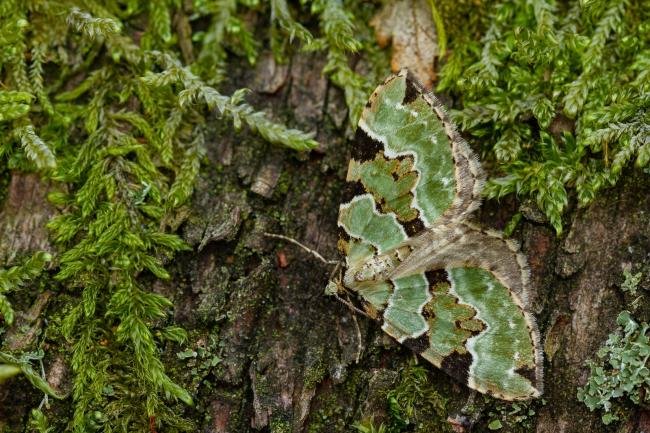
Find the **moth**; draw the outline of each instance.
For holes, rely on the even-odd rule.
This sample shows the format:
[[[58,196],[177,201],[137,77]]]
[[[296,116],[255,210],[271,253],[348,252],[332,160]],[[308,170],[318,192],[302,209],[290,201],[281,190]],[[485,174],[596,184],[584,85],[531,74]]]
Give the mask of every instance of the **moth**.
[[[340,205],[338,224],[340,230],[339,249],[345,257],[345,270],[328,285],[329,289],[356,294],[367,313],[381,321],[383,331],[468,387],[504,400],[526,400],[540,396],[543,390],[542,352],[538,328],[528,306],[529,270],[526,259],[515,242],[504,238],[499,232],[482,229],[469,221],[469,217],[480,205],[485,176],[477,157],[456,130],[440,102],[406,71],[390,77],[374,91],[361,116],[347,175],[351,199]]]

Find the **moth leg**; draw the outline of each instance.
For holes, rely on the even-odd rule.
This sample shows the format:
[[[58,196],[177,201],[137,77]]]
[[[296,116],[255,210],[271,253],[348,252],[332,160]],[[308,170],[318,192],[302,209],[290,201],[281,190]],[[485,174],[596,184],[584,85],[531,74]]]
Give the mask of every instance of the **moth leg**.
[[[352,313],[351,315],[355,325],[358,343],[358,348],[355,361],[358,365],[363,348],[361,331],[355,313],[361,314],[370,319],[377,320],[366,312],[355,306],[351,301],[348,292],[341,283],[342,277],[342,269],[341,269],[337,278],[336,283],[338,290],[333,291],[331,294],[340,302],[349,308]],[[339,291],[345,295],[346,300],[339,296]],[[338,269],[340,266],[336,265]]]
[[[336,265],[332,271],[329,276],[328,281],[333,281],[335,275],[338,271],[338,275],[335,280],[337,284],[341,282],[342,280],[342,262],[338,261],[337,261]]]
[[[352,318],[354,322],[357,335],[358,344],[357,348],[358,348],[355,360],[355,363],[358,364],[360,359],[361,354],[363,349],[362,338],[361,332],[356,316],[353,312],[352,317]],[[352,303],[350,300],[348,293],[346,291],[345,295],[349,304],[352,305]]]

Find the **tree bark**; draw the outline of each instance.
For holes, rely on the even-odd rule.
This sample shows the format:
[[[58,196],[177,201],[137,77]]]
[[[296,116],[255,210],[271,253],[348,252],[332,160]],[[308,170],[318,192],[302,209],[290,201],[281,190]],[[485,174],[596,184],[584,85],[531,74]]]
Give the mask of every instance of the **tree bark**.
[[[164,359],[172,377],[195,394],[196,406],[184,411],[205,432],[351,432],[353,422],[373,417],[377,425],[388,416],[386,393],[397,383],[400,369],[412,362],[413,353],[383,335],[379,326],[323,293],[332,268],[294,245],[264,236],[267,231],[292,237],[330,259],[337,258],[337,213],[351,146],[343,95],[321,75],[323,58],[300,54],[288,65],[276,65],[268,55],[255,70],[232,71],[232,89],[246,85],[256,91],[251,98],[254,106],[263,107],[276,119],[315,133],[322,147],[306,155],[274,147],[249,132],[234,133],[228,125],[215,121],[208,151],[190,209],[179,230],[193,249],[167,264],[174,276],[172,281],[155,283],[153,289],[173,299],[175,320],[190,332],[186,345],[165,347]],[[536,412],[510,431],[569,433],[610,431],[576,399],[576,388],[587,380],[585,364],[615,327],[615,317],[627,302],[619,288],[623,267],[643,268],[647,277],[650,246],[650,176],[630,171],[616,187],[606,191],[587,209],[573,209],[566,217],[566,234],[559,237],[522,204],[525,217],[512,237],[521,240],[531,266],[535,294],[533,302],[545,349],[545,396],[529,405]],[[49,248],[45,224],[51,212],[39,187],[31,190],[38,206],[30,223],[14,214],[25,210],[12,199],[25,175],[14,172],[0,220],[4,236],[0,253],[8,264],[17,244],[22,251]],[[7,416],[4,428],[19,431],[29,409],[39,402],[39,393],[20,379],[5,383],[0,400],[0,417]],[[470,395],[469,390],[420,359],[427,369],[429,382],[446,398],[446,414],[458,414]],[[486,226],[500,229],[519,206],[514,197],[500,202],[487,202],[476,217]],[[474,431],[486,431],[494,401],[488,400],[474,425]],[[46,373],[61,380],[61,358],[45,354]],[[623,428],[633,431],[646,415],[639,411]],[[444,415],[429,414],[439,419],[439,431],[452,431]],[[176,352],[192,349],[199,355],[179,360]],[[647,321],[648,301],[641,305],[639,317]],[[50,300],[46,315],[62,306]],[[22,307],[38,301],[35,296]],[[69,406],[70,400],[53,405]]]

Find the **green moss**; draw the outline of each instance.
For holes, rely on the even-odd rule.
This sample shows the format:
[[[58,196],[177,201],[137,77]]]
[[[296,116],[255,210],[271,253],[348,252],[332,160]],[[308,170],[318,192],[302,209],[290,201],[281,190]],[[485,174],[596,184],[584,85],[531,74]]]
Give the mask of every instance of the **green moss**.
[[[289,190],[291,186],[292,179],[288,172],[283,171],[278,180],[274,193],[275,197],[281,197],[285,195]]]
[[[487,2],[471,12],[471,18],[459,26],[453,21],[457,37],[451,43],[453,50],[442,69],[439,90],[450,91],[462,101],[463,109],[453,113],[462,128],[474,136],[495,165],[495,175],[488,184],[486,192],[489,197],[501,197],[514,192],[534,198],[559,234],[562,230],[562,215],[568,204],[570,188],[576,190],[579,203],[586,206],[601,190],[616,183],[629,162],[634,161],[637,167],[645,167],[650,160],[650,146],[644,138],[647,134],[649,94],[647,89],[648,65],[650,61],[650,12],[642,0],[620,1],[560,2],[542,0],[530,3],[506,1]],[[476,29],[484,29],[480,37],[476,39]]]
[[[306,431],[309,433],[331,433],[348,431],[353,422],[352,421],[356,409],[351,407],[346,402],[352,401],[367,387],[368,373],[355,369],[350,372],[344,382],[327,389],[323,389],[317,394],[312,403],[312,410],[306,424]]]
[[[354,424],[353,427],[357,431],[361,433],[387,433],[388,429],[385,424],[381,423],[378,426],[371,417],[370,419],[366,419],[361,421]]]
[[[307,433],[327,433],[331,432],[344,431],[347,426],[344,408],[334,394],[329,394],[324,398],[320,398],[318,403],[320,407],[314,412],[310,418],[307,428]]]
[[[519,432],[523,433],[533,430],[536,414],[536,408],[540,403],[545,404],[544,399],[524,402],[516,402],[508,403],[495,400],[491,398],[486,398],[486,402],[494,404],[487,412],[487,416],[485,420],[487,430],[495,430],[514,433]]]
[[[429,372],[424,366],[412,363],[402,369],[396,387],[388,392],[386,396],[392,423],[388,427],[389,432],[398,432],[408,428],[415,432],[428,432],[432,431],[441,432],[452,431],[447,420],[447,399],[441,396],[436,388],[429,380]]]
[[[429,379],[430,374],[427,368],[412,361],[401,369],[392,388],[383,392],[381,396],[387,415],[385,420],[375,421],[375,413],[362,414],[363,417],[356,420],[353,426],[357,431],[365,433],[372,433],[430,432],[452,432],[451,427],[447,420],[447,399],[440,394],[437,388]]]
[[[292,432],[292,428],[290,422],[286,420],[276,418],[272,418],[270,422],[270,433],[288,433]]]
[[[321,350],[319,353],[311,354],[310,359],[307,360],[306,365],[306,369],[304,373],[303,386],[306,389],[313,389],[325,378],[328,372],[326,361]]]
[[[247,92],[241,89],[227,95],[219,91],[229,59],[226,52],[236,53],[252,64],[261,48],[241,17],[251,13],[270,16],[271,9],[256,2],[230,3],[216,10],[204,2],[196,2],[190,14],[180,2],[131,2],[127,8],[120,2],[86,2],[82,11],[75,2],[48,3],[35,8],[31,3],[7,1],[0,8],[0,16],[7,25],[0,26],[0,77],[5,85],[0,93],[0,152],[3,174],[11,170],[38,170],[55,185],[50,199],[62,212],[48,224],[61,253],[57,257],[56,279],[78,299],[57,327],[71,344],[74,412],[70,427],[73,431],[149,429],[150,418],[170,432],[187,427],[171,410],[177,399],[190,404],[192,396],[168,375],[159,348],[184,340],[184,330],[166,321],[172,304],[168,299],[151,291],[153,280],[170,278],[163,262],[187,246],[166,226],[171,220],[175,230],[180,210],[190,199],[201,163],[205,161],[205,136],[210,133],[206,115],[218,110],[221,136],[232,136],[232,129],[246,128],[266,141],[304,151],[317,145],[310,135],[273,121],[243,100]],[[288,8],[281,18],[283,29],[299,28]],[[211,22],[207,31],[193,33],[196,22]],[[11,315],[9,298],[3,298],[3,314]],[[172,17],[186,23],[186,27],[172,25]],[[112,416],[94,417],[99,412]]]
[[[343,92],[353,127],[369,92],[386,75],[388,50],[379,50],[368,24],[380,2],[337,1],[287,2],[283,0],[206,2],[150,1],[86,1],[82,11],[74,1],[33,3],[8,0],[0,6],[0,186],[0,201],[4,200],[12,171],[38,171],[54,188],[49,199],[59,211],[49,226],[58,249],[51,275],[44,276],[48,287],[60,287],[62,293],[47,312],[45,334],[52,346],[72,357],[72,415],[66,409],[54,424],[76,431],[149,431],[151,418],[159,431],[193,430],[179,415],[214,365],[219,342],[211,342],[204,354],[184,342],[185,333],[171,321],[172,302],[151,288],[170,277],[172,258],[187,247],[177,236],[202,165],[211,163],[205,152],[214,141],[230,141],[236,156],[247,161],[261,161],[269,143],[305,151],[316,144],[310,135],[273,120],[245,101],[246,92],[237,88],[240,75],[231,73],[251,68],[263,50],[271,49],[279,62],[288,62],[298,49],[313,51],[326,58],[323,73]],[[640,1],[616,2],[593,1],[567,9],[563,3],[460,0],[436,3],[449,37],[450,56],[442,60],[440,88],[456,96],[464,108],[455,113],[464,128],[482,143],[496,174],[487,192],[494,197],[515,191],[534,197],[558,230],[572,187],[583,205],[618,180],[627,161],[646,166],[650,147],[638,141],[647,123],[648,17]],[[445,403],[418,370],[407,370],[390,398],[392,419],[422,430],[441,422]],[[354,415],[340,401],[354,401],[366,377],[354,371],[333,397],[323,400],[309,428],[321,432],[329,421],[342,431]],[[262,207],[264,200],[240,190],[251,181],[252,171],[241,174],[219,163],[205,172],[220,179],[213,184],[217,195],[235,194]],[[227,278],[236,282],[260,256],[246,238],[224,253],[238,257]],[[281,175],[274,198],[313,187],[313,179]],[[30,297],[13,288],[2,288],[4,315]],[[304,376],[306,387],[316,387],[326,374],[325,360],[311,364]],[[344,169],[343,152],[329,152],[321,166],[340,175]],[[244,233],[258,233],[266,225],[262,215],[254,220],[244,215]],[[291,224],[291,209],[277,208],[271,217],[283,227]],[[254,302],[244,295],[226,317],[232,321]],[[181,360],[175,354],[183,347],[198,353]],[[343,134],[327,122],[321,133]],[[276,112],[273,119],[291,118],[291,113]],[[326,203],[337,202],[335,186]],[[410,402],[408,388],[422,399]],[[287,427],[283,421],[275,421],[278,431]],[[261,314],[273,314],[271,302]],[[270,268],[259,278],[273,278]],[[425,420],[426,409],[436,415]],[[330,148],[344,144],[340,138]]]
[[[21,265],[12,267],[8,269],[0,269],[0,315],[5,323],[9,325],[13,323],[15,314],[8,296],[10,292],[18,289],[29,281],[37,277],[44,269],[47,263],[51,261],[52,257],[49,253],[39,252],[26,260]]]

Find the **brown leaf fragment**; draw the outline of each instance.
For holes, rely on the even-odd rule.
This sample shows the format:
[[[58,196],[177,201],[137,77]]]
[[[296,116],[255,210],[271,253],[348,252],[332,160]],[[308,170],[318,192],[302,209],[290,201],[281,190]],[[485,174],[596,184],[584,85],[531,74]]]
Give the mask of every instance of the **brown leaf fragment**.
[[[286,268],[288,265],[288,260],[286,254],[283,250],[279,250],[277,253],[277,258],[278,266],[281,268]]]
[[[47,381],[50,386],[58,392],[62,394],[66,394],[71,386],[71,383],[68,377],[68,368],[64,359],[62,356],[56,356],[49,368],[47,375]]]
[[[455,433],[466,433],[467,431],[467,427],[465,423],[465,419],[459,416],[451,417],[452,416],[448,417],[447,421],[450,425],[452,429]]]
[[[431,88],[436,77],[434,66],[434,59],[439,53],[436,32],[431,10],[426,0],[402,0],[386,4],[372,19],[370,24],[375,30],[375,34],[378,44],[383,48],[392,42],[392,48],[391,69],[395,72],[407,67],[427,88]]]

